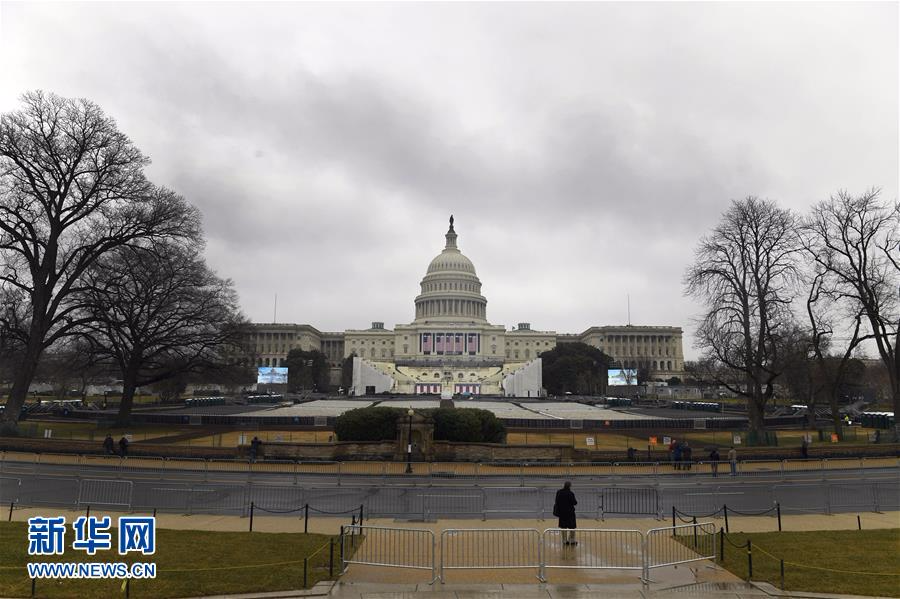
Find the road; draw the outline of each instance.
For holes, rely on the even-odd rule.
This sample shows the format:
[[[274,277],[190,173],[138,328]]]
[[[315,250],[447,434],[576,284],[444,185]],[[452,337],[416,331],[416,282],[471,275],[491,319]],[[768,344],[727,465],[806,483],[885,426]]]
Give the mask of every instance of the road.
[[[152,467],[154,463],[142,458],[123,461],[98,460],[94,463],[35,463],[6,457],[0,463],[0,500],[4,505],[73,507],[86,505],[125,510],[248,515],[251,505],[258,511],[298,516],[309,503],[311,514],[347,515],[363,505],[366,515],[414,519],[465,517],[504,518],[550,516],[555,492],[563,479],[571,479],[579,501],[580,517],[655,515],[670,518],[673,506],[688,521],[691,515],[705,516],[727,505],[731,513],[773,511],[777,502],[782,513],[825,513],[900,510],[900,471],[897,467],[833,470],[795,471],[748,470],[737,477],[699,473],[611,475],[562,472],[556,476],[549,467],[524,470],[520,468],[496,469],[496,474],[461,474],[417,468],[420,473],[404,474],[401,463],[396,470],[371,474],[228,471],[198,460],[194,469]]]

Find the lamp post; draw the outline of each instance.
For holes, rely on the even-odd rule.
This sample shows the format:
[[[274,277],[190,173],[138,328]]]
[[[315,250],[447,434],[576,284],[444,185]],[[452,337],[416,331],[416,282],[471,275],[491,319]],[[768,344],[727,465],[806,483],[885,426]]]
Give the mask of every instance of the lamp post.
[[[411,438],[412,418],[414,412],[410,406],[407,412],[409,420],[408,422],[407,451],[407,460],[406,473],[410,475],[413,471],[411,464],[412,444]]]

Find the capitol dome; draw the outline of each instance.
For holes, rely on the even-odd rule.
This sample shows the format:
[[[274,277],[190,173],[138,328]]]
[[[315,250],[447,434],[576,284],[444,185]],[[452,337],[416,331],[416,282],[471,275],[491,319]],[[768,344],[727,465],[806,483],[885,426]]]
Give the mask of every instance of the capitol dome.
[[[426,274],[421,283],[421,293],[415,299],[416,313],[415,322],[435,321],[446,322],[478,322],[482,323],[486,321],[486,300],[481,294],[481,284],[471,260],[460,252],[457,246],[457,235],[454,229],[454,221],[451,215],[449,229],[445,236],[446,242],[444,250],[430,262]]]

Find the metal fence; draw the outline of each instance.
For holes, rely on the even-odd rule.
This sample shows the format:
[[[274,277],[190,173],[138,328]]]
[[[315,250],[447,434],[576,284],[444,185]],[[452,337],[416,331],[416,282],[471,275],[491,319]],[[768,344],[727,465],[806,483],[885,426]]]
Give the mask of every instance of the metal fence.
[[[599,494],[599,513],[602,520],[607,514],[622,515],[649,515],[658,519],[662,517],[661,510],[659,489],[652,487],[639,487],[635,488],[621,487],[603,488]]]
[[[80,479],[78,487],[78,497],[75,505],[94,505],[130,509],[132,504],[133,482],[129,481],[102,479]]]
[[[393,528],[355,525],[341,527],[340,553],[343,573],[349,564],[423,570],[431,570],[433,583],[437,575],[435,557],[435,535],[432,531],[425,529]]]
[[[605,529],[581,529],[570,531],[566,529],[552,528],[545,530],[542,535],[542,550],[544,571],[549,568],[572,569],[606,569],[643,570],[643,534],[637,530]],[[575,544],[566,543],[573,538]]]
[[[46,506],[72,507],[92,505],[186,514],[205,513],[248,515],[251,503],[262,511],[275,514],[292,513],[308,505],[315,516],[348,514],[362,506],[368,516],[427,520],[442,518],[509,518],[550,519],[557,486],[526,487],[455,485],[415,485],[315,486],[293,485],[289,480],[281,484],[265,484],[237,479],[225,483],[203,477],[143,478],[128,479],[110,474],[110,478],[18,475],[0,475],[0,501],[25,506]],[[684,484],[660,486],[575,486],[578,519],[601,519],[613,516],[662,518],[674,508],[682,514],[701,518],[720,513],[725,504],[734,514],[769,512],[777,503],[784,514],[851,512],[892,510],[900,508],[900,485],[890,479],[825,481],[769,485],[739,482],[722,485]]]
[[[0,451],[0,473],[37,473],[40,468],[55,467],[69,471],[76,466],[80,475],[92,477],[97,470],[123,474],[137,472],[163,477],[172,472],[203,472],[205,479],[217,473],[242,473],[248,475],[282,475],[291,478],[292,484],[297,484],[305,477],[328,477],[336,479],[338,484],[348,478],[392,480],[427,480],[432,483],[453,479],[493,478],[518,481],[521,487],[533,478],[648,477],[669,480],[712,476],[714,471],[711,463],[700,461],[690,464],[665,461],[641,462],[537,463],[532,462],[436,463],[421,462],[412,464],[412,473],[407,472],[405,462],[343,462],[272,460],[249,461],[238,459],[168,458],[148,456],[117,456],[10,452]],[[737,463],[735,476],[739,478],[772,477],[784,478],[785,473],[813,473],[827,471],[859,472],[876,468],[900,468],[900,457],[878,457],[874,458],[831,458],[811,460],[746,460]],[[720,477],[730,474],[729,462],[719,462],[715,471]]]
[[[537,579],[542,579],[541,533],[536,529],[520,528],[486,529],[446,529],[441,532],[440,541],[440,569],[438,579],[444,582],[446,570],[497,569],[537,569]]]
[[[699,523],[652,529],[647,532],[645,539],[644,551],[645,579],[649,581],[649,574],[651,569],[716,558],[716,529],[712,523]]]
[[[542,532],[531,528],[468,528],[445,529],[440,532],[440,542],[436,543],[435,533],[427,529],[395,528],[353,525],[342,527],[341,538],[342,572],[351,564],[380,567],[425,570],[431,572],[431,581],[445,582],[448,572],[456,570],[535,570],[537,579],[545,581],[548,570],[609,569],[639,572],[641,580],[648,582],[651,569],[704,560],[714,560],[716,556],[716,530],[711,522],[652,529],[645,534],[637,529],[580,529],[576,531],[549,527]]]

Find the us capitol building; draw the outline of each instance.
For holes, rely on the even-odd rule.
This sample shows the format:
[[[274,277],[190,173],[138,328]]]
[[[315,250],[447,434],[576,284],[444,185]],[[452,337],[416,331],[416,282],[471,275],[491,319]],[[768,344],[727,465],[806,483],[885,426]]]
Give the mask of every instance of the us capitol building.
[[[290,349],[317,350],[325,354],[332,367],[332,382],[338,384],[343,360],[353,355],[353,384],[349,393],[444,394],[451,393],[537,397],[542,395],[540,354],[562,343],[581,342],[599,348],[625,368],[647,368],[651,379],[665,379],[683,374],[682,328],[666,326],[593,326],[579,334],[562,334],[532,329],[529,323],[520,323],[510,331],[504,325],[493,325],[487,319],[487,299],[482,295],[481,284],[472,261],[459,250],[452,215],[444,249],[430,262],[421,283],[421,292],[415,299],[415,318],[410,324],[399,324],[389,331],[382,322],[373,322],[370,329],[323,332],[308,324],[252,324],[249,342],[258,366],[283,366]]]

